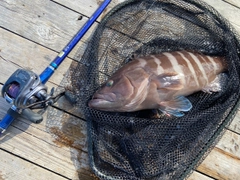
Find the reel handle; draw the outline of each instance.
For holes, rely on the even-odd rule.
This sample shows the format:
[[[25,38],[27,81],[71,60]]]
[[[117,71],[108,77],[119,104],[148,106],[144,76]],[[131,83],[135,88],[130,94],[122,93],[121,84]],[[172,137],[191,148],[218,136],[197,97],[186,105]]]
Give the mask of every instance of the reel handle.
[[[30,109],[28,108],[24,109],[23,109],[21,114],[21,118],[22,117],[34,123],[38,124],[42,122],[43,118],[41,114],[36,113]]]

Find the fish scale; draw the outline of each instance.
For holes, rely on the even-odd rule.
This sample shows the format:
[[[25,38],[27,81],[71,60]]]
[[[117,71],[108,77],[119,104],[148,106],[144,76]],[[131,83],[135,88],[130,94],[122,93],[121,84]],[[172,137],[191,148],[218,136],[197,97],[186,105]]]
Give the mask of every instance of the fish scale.
[[[199,85],[199,83],[198,82],[196,73],[192,64],[189,60],[189,59],[185,57],[183,53],[179,52],[177,52],[182,58],[182,59],[186,61],[188,67],[191,73],[194,78],[194,79],[196,83],[198,87]]]

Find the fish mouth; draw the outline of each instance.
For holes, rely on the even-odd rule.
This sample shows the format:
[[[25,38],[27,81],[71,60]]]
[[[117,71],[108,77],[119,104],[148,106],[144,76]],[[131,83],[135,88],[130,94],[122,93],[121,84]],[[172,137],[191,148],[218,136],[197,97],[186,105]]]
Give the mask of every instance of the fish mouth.
[[[116,95],[113,93],[109,93],[105,94],[95,93],[92,99],[95,100],[99,99],[100,100],[112,102],[116,101]]]
[[[97,93],[95,94],[94,94],[92,98],[89,102],[89,104],[88,102],[89,107],[97,109],[109,108],[111,105],[112,104],[116,101],[116,95],[114,93],[102,94]]]

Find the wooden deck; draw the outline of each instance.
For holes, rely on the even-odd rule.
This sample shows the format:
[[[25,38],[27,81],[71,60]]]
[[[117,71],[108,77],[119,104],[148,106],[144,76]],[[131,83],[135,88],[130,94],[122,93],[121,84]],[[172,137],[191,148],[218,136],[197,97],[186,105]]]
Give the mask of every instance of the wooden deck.
[[[69,107],[60,103],[54,108],[55,118],[51,119],[46,118],[48,112],[45,113],[44,121],[40,124],[33,124],[26,120],[22,119],[15,120],[4,136],[0,137],[0,180],[42,180],[49,179],[53,180],[76,179],[85,180],[96,179],[89,167],[87,154],[86,129],[86,122],[61,110]],[[40,74],[79,29],[98,6],[101,0],[6,0],[0,0],[0,7],[0,87],[4,84],[10,75],[18,68],[27,67]],[[197,169],[191,174],[188,180],[204,180],[219,179],[240,180],[240,110],[237,115],[219,142]],[[90,36],[94,28],[93,26],[52,77],[47,84],[49,88],[58,86],[73,61],[77,60],[83,53]],[[204,0],[212,5],[224,16],[230,21],[240,34],[240,0]],[[9,106],[1,97],[0,106],[0,117],[4,116]],[[115,5],[125,0],[112,0],[104,14]],[[47,127],[52,123],[62,123],[62,128],[51,128]]]

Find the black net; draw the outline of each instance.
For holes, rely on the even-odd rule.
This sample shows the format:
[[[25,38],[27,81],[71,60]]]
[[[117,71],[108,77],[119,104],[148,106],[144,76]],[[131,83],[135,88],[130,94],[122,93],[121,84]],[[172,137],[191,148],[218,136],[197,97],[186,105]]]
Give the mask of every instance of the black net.
[[[71,77],[73,94],[76,102],[76,106],[84,116],[88,123],[88,141],[90,161],[91,166],[96,175],[102,179],[182,179],[199,163],[214,144],[224,128],[232,120],[238,105],[240,89],[239,85],[240,71],[239,50],[240,46],[239,38],[230,24],[212,8],[199,0],[131,0],[117,6],[105,17],[94,33],[83,56],[74,70]],[[193,94],[188,97],[194,107],[185,116],[178,118],[163,116],[156,118],[152,111],[147,110],[129,113],[113,113],[90,109],[87,104],[96,90],[117,70],[135,56],[141,56],[175,50],[185,50],[196,51],[206,54],[224,56],[228,65],[227,80],[224,84],[222,91],[210,94],[199,92]]]

